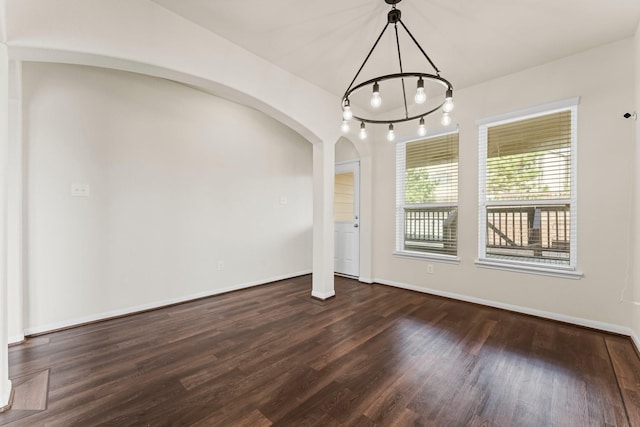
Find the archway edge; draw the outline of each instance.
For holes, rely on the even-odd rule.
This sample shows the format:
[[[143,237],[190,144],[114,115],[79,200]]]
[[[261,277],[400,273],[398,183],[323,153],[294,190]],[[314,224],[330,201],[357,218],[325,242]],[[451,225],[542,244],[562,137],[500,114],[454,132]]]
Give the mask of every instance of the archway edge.
[[[258,98],[219,82],[156,65],[142,63],[125,59],[105,56],[92,53],[65,51],[39,48],[9,47],[10,59],[21,61],[69,64],[85,66],[90,66],[135,73],[169,80],[189,86],[202,91],[258,110],[296,131],[311,143],[323,142],[323,138],[318,132],[313,130],[290,115],[278,109],[274,106]],[[333,137],[326,137],[330,142]]]
[[[253,108],[266,114],[295,130],[312,143],[337,141],[339,134],[336,123],[339,117],[339,97],[332,94],[274,65],[254,54],[148,0],[139,0],[115,3],[110,0],[93,0],[89,3],[75,0],[58,0],[54,2],[43,2],[39,0],[8,0],[7,39],[9,58],[16,60],[77,64],[120,70],[169,79]]]

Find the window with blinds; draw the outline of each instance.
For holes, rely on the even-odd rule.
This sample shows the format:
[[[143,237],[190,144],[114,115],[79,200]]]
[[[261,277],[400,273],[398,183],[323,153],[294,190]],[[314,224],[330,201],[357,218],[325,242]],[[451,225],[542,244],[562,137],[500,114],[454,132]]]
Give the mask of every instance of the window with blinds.
[[[397,144],[396,184],[397,207],[397,252],[413,252],[437,255],[453,256],[457,255],[458,201],[458,160],[459,154],[458,133],[456,132],[410,142]]]
[[[547,267],[575,267],[576,227],[575,161],[576,143],[576,105],[564,109],[487,125],[480,126],[480,259],[485,258],[497,261],[543,264]]]

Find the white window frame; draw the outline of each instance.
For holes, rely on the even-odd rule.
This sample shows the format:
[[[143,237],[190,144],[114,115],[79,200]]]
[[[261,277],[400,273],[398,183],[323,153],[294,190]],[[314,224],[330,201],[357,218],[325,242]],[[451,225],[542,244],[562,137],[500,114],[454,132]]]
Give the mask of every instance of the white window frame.
[[[458,125],[448,127],[432,132],[428,132],[425,136],[398,141],[396,144],[396,242],[394,255],[400,257],[429,260],[439,262],[457,264],[460,262],[459,255],[450,255],[418,251],[412,251],[404,249],[404,243],[405,225],[404,218],[405,198],[406,182],[405,184],[406,172],[405,164],[406,156],[406,145],[410,143],[427,139],[454,134],[459,134]],[[438,202],[426,205],[410,205],[414,207],[434,207],[439,205]],[[459,240],[456,236],[456,252],[459,253]],[[459,197],[456,205],[459,213]],[[459,171],[458,173],[458,195],[459,193]],[[452,203],[439,204],[450,206]],[[459,236],[459,226],[456,234]]]
[[[498,116],[481,119],[476,122],[479,128],[479,201],[478,224],[478,258],[475,263],[480,267],[576,279],[582,278],[582,274],[577,267],[578,256],[577,235],[578,206],[577,199],[577,184],[578,180],[577,169],[577,131],[578,127],[577,112],[580,97],[574,97],[513,112]],[[486,200],[486,174],[488,135],[488,128],[512,122],[521,121],[562,111],[571,111],[571,194],[569,200],[536,200],[534,204],[555,204],[567,202],[570,206],[570,242],[569,265],[558,265],[539,262],[488,258],[486,254],[487,222],[487,207],[503,205],[506,203],[498,201],[492,202]],[[521,201],[522,206],[531,203],[527,201]]]

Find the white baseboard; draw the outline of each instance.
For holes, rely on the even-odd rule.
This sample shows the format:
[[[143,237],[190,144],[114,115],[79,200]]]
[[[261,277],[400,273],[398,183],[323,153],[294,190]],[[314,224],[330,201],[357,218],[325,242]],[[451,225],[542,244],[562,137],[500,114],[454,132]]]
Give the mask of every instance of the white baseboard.
[[[630,330],[630,336],[632,341],[635,346],[637,352],[640,356],[640,339],[636,333],[632,330]]]
[[[361,277],[358,278],[358,281],[363,283],[370,284],[374,283],[374,280],[370,278],[361,276]]]
[[[629,336],[633,339],[637,348],[640,342],[630,328],[618,325],[595,321],[587,319],[560,314],[514,305],[478,298],[413,285],[382,279],[375,279],[376,283],[444,297],[473,303],[539,317],[563,322],[614,333]]]
[[[10,336],[8,338],[8,344],[15,344],[23,342],[25,339],[24,333],[20,335],[16,335]]]
[[[311,270],[303,271],[256,281],[239,284],[223,288],[211,290],[203,292],[150,303],[96,314],[67,320],[50,324],[32,327],[25,329],[25,336],[34,335],[94,322],[150,310],[160,308],[166,306],[190,301],[198,299],[217,295],[248,288],[305,275],[310,274]]]
[[[245,289],[295,277],[311,274],[311,270],[298,272],[257,281],[249,282],[204,292],[111,311],[36,327],[26,329],[24,335],[9,337],[9,344],[21,342],[29,335],[39,334],[107,319],[159,308],[166,306],[221,294],[238,290]],[[358,278],[360,282],[369,283],[376,283],[405,289],[483,305],[554,320],[614,333],[629,336],[640,354],[640,339],[634,331],[627,327],[549,312],[472,297],[383,279]],[[312,292],[311,296],[323,300],[335,296],[335,291],[327,293]]]
[[[324,293],[315,291],[312,291],[311,296],[318,299],[325,300],[335,296],[335,290],[333,291]]]
[[[3,389],[7,392],[5,393],[0,393],[0,412],[2,412],[7,409],[9,409],[9,405],[11,400],[12,394],[12,384],[10,380],[7,380],[6,384],[3,385]]]

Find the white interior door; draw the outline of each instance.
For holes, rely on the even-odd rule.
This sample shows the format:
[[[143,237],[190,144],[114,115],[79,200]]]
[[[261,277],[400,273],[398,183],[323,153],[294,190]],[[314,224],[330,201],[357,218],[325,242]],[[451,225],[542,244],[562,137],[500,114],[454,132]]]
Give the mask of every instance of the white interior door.
[[[334,242],[334,272],[355,277],[359,277],[359,254],[360,250],[359,231],[359,161],[336,165],[334,200],[335,237]]]

